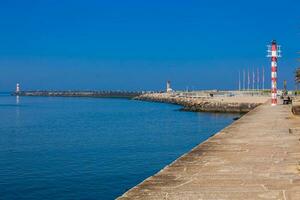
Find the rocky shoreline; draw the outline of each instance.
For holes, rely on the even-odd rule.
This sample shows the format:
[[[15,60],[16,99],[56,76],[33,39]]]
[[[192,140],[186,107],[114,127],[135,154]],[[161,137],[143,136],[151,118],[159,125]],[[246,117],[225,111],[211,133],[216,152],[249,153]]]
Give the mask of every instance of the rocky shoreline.
[[[235,97],[226,97],[222,98],[214,97],[202,97],[196,98],[165,93],[150,93],[144,94],[134,98],[136,100],[155,102],[169,103],[183,106],[182,110],[186,111],[201,112],[212,112],[235,113],[246,113],[252,110],[256,107],[264,103],[264,100],[254,101],[240,101]]]

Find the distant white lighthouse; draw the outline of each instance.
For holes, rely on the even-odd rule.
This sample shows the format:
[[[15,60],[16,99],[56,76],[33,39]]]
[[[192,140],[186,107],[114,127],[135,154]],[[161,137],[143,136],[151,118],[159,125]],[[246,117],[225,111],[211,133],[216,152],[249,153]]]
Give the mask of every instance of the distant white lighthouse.
[[[16,85],[16,91],[14,92],[19,93],[20,91],[20,84],[18,82]]]
[[[171,87],[171,83],[172,82],[168,81],[167,82],[166,92],[169,93],[173,91]]]

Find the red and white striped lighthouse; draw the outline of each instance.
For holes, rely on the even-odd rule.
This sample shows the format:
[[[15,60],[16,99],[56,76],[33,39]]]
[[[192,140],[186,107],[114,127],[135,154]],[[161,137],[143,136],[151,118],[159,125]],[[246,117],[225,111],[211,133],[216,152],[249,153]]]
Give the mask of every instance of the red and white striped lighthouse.
[[[272,105],[277,105],[277,60],[280,56],[281,58],[281,52],[279,44],[278,46],[275,40],[273,40],[271,44],[272,45],[268,45],[268,57],[271,57],[271,85]]]

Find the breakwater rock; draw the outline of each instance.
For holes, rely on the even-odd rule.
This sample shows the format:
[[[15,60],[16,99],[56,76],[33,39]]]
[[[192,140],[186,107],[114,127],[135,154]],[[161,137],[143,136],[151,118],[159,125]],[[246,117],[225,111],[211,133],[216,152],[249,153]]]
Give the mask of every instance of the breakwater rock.
[[[155,102],[159,102],[175,104],[183,106],[182,110],[188,111],[201,112],[218,112],[239,113],[246,113],[267,101],[267,97],[258,98],[260,97],[196,97],[198,98],[187,96],[180,96],[179,94],[157,93],[152,93],[150,94],[144,94],[139,96],[133,99],[139,100]]]
[[[86,97],[105,98],[126,98],[130,99],[138,96],[142,94],[142,92],[121,91],[120,91],[22,91],[17,93],[13,93],[13,95],[20,96],[36,96],[55,97]]]

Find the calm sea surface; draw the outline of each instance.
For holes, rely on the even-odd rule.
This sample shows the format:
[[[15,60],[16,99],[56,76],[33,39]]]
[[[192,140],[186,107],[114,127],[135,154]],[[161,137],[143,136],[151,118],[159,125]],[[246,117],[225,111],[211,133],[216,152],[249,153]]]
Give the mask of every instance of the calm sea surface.
[[[107,200],[116,198],[127,190],[158,171],[192,148],[232,122],[237,115],[183,112],[178,111],[179,106],[164,104],[115,99],[28,97],[17,98],[2,94],[0,98],[0,199],[7,200],[15,199],[19,200],[26,199],[30,200],[65,199],[94,199]]]

